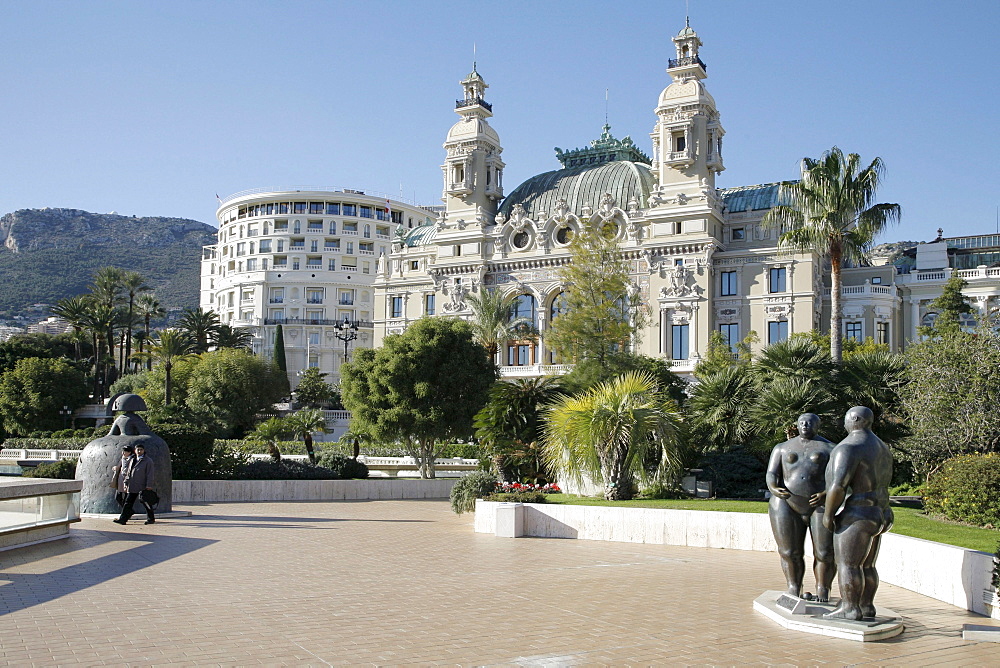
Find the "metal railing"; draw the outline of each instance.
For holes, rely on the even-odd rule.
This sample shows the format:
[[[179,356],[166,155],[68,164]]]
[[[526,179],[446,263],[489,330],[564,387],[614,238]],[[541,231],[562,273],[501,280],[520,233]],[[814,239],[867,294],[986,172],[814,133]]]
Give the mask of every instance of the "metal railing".
[[[707,67],[703,61],[697,56],[689,57],[691,56],[674,59],[669,59],[668,66],[671,68],[692,65],[697,64],[707,71]]]
[[[268,194],[272,193],[278,196],[290,196],[296,193],[320,193],[343,194],[366,197],[381,200],[383,205],[386,199],[419,207],[422,206],[414,200],[378,191],[349,189],[340,187],[322,186],[287,186],[285,187],[261,188],[247,189],[221,198],[220,208],[233,200],[252,195]],[[271,214],[274,215],[287,215],[285,214]]]
[[[480,97],[477,97],[466,100],[456,100],[456,109],[459,109],[478,105],[483,107],[489,111],[492,111],[492,105]]]
[[[285,318],[281,319],[265,318],[263,324],[266,325],[276,325],[280,324],[285,325],[294,324],[313,325],[331,325],[335,326],[343,323],[343,319],[319,319],[297,318]],[[361,329],[369,329],[373,327],[373,323],[369,321],[348,321],[353,325]]]

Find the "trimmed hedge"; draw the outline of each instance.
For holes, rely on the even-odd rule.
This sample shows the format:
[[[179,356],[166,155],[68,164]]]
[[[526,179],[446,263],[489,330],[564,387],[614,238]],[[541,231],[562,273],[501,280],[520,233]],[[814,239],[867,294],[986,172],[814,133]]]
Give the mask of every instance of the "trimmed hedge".
[[[930,478],[924,488],[926,511],[940,514],[950,519],[990,528],[1000,527],[1000,481],[1000,456],[996,453],[961,455],[945,461],[939,471]]]
[[[74,459],[64,459],[48,463],[44,463],[32,468],[25,468],[22,472],[22,477],[65,479],[74,479],[78,460]]]
[[[243,480],[335,480],[344,479],[337,472],[326,468],[295,460],[282,460],[278,462],[271,460],[255,460],[237,468],[234,479]]]
[[[365,464],[348,457],[342,455],[329,452],[324,452],[317,459],[317,465],[321,467],[329,469],[335,472],[344,479],[363,479],[368,477],[369,473],[369,469]]]
[[[487,458],[481,445],[456,443],[443,446],[440,450],[439,457],[446,458],[452,458],[459,457],[471,459],[480,459]],[[360,455],[379,457],[404,457],[408,455],[404,448],[397,444],[360,444]],[[314,449],[318,455],[325,453],[336,454],[348,457],[353,457],[353,444],[349,442],[339,442],[314,442]],[[249,446],[246,441],[230,439],[217,439],[216,444],[225,445],[235,449],[253,454],[268,454],[259,447]],[[280,441],[277,446],[282,455],[307,455],[304,445],[301,441]]]
[[[58,438],[10,438],[3,442],[3,447],[9,449],[44,449],[81,450],[95,437],[62,437]]]
[[[196,479],[207,475],[210,470],[210,461],[213,455],[214,437],[210,432],[204,429],[185,424],[158,424],[151,429],[166,442],[170,452],[172,475],[173,479]]]

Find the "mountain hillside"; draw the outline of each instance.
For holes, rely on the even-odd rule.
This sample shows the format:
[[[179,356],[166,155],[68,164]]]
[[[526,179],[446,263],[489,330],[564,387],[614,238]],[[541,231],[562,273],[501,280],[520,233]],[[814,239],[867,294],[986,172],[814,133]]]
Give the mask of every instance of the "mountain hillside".
[[[142,273],[164,307],[198,307],[201,246],[215,243],[216,228],[194,220],[159,217],[133,217],[56,208],[20,210],[0,216],[0,319],[26,314],[30,306],[37,303],[53,304],[60,299],[86,292],[96,270],[111,265]]]

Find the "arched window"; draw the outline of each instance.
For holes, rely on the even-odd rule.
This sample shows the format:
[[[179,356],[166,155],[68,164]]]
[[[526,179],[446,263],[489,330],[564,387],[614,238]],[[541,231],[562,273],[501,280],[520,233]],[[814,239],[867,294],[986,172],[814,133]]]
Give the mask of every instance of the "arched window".
[[[537,328],[538,323],[537,316],[537,302],[534,296],[529,294],[521,294],[514,303],[513,318],[523,318],[531,323],[533,327]]]
[[[558,316],[567,312],[567,302],[565,292],[560,292],[551,302],[549,314],[550,318],[550,322],[554,321]]]

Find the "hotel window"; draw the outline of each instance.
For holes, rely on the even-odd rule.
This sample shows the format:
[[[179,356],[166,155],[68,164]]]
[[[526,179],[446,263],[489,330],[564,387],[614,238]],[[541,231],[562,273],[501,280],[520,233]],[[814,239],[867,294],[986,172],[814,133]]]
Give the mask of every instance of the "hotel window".
[[[339,303],[341,305],[353,305],[355,293],[353,289],[348,290],[340,290]]]
[[[320,220],[309,220],[307,223],[307,231],[320,232],[323,230],[323,222]]]
[[[685,360],[689,358],[689,324],[674,324],[671,329],[672,335],[671,358],[675,360]]]
[[[273,215],[274,211],[274,204],[265,204],[263,210],[266,216],[267,215]]]
[[[346,246],[346,250],[347,254],[353,254],[354,250],[354,243],[352,242],[347,242]]]
[[[889,344],[888,328],[889,330],[888,322],[876,322],[876,342],[879,344]]]
[[[280,321],[284,320],[284,309],[271,309],[270,314],[270,319]]]
[[[771,268],[769,272],[769,292],[772,293],[786,292],[786,268],[782,267],[780,268]]]
[[[324,243],[324,250],[331,251],[340,251],[340,239],[326,239]]]
[[[331,271],[336,271],[336,259],[334,258],[330,258],[328,262],[328,270]]]
[[[257,268],[257,258],[251,258],[247,260],[246,267],[247,271],[255,271]]]
[[[362,264],[362,273],[365,274],[370,274],[371,272],[371,263],[368,261],[363,261]]]
[[[745,240],[745,228],[734,228],[731,232],[731,237],[733,241],[741,240]]]
[[[527,366],[531,365],[531,346],[526,344],[519,344],[508,347],[508,366]]]
[[[262,253],[267,253],[271,252],[272,248],[272,244],[271,240],[261,240],[259,246],[259,251]]]
[[[340,207],[339,203],[326,203],[326,215],[340,215]]]
[[[276,249],[279,253],[284,251],[284,240],[278,240],[277,243],[277,247]]]
[[[372,210],[371,206],[360,206],[360,217],[367,218],[373,218]]]
[[[371,227],[369,224],[365,224],[363,234],[364,238],[371,238]]]
[[[321,288],[307,288],[306,291],[307,303],[312,304],[323,304],[324,290]]]
[[[419,261],[415,260],[414,260],[410,262],[410,269],[415,271],[419,269]]]
[[[862,322],[858,321],[850,321],[845,323],[845,338],[858,342],[862,342]]]
[[[307,211],[307,202],[295,202],[293,205],[293,213],[298,214],[305,214]]]
[[[311,202],[309,205],[309,214],[322,214],[324,210],[324,202]]]
[[[686,138],[682,135],[675,137],[675,151],[681,152],[686,150]]]
[[[876,276],[871,278],[871,284],[876,285],[878,285],[882,283],[882,277],[878,276]]]
[[[276,269],[282,269],[287,267],[287,256],[275,256],[273,262],[273,267]]]
[[[719,325],[719,329],[724,339],[725,344],[729,347],[731,352],[735,355],[737,351],[736,345],[739,343],[739,327],[738,323],[725,323]]]
[[[737,295],[737,271],[724,271],[720,273],[721,283],[721,296],[732,296]]]
[[[320,334],[317,332],[309,332],[309,345],[320,345]]]
[[[276,205],[278,214],[289,214],[289,207],[288,203],[280,203]]]
[[[772,344],[786,341],[788,337],[788,321],[770,321],[768,324],[768,344]]]
[[[253,310],[246,310],[241,312],[240,319],[244,321],[251,321],[253,318]]]
[[[306,318],[311,321],[318,321],[324,318],[324,310],[306,310]],[[316,343],[318,344],[318,339]]]
[[[283,231],[287,231],[288,227],[288,220],[279,220],[274,222],[274,231],[276,232]]]
[[[401,318],[402,316],[403,300],[402,296],[392,296],[390,302],[391,300],[391,318]]]
[[[330,221],[329,224],[329,228],[328,233],[331,234],[336,234],[337,226],[336,221]]]
[[[294,258],[292,264],[292,270],[299,270],[300,268],[300,261],[298,258]]]
[[[293,224],[293,233],[298,235],[301,231],[301,223],[299,220],[295,220]]]
[[[425,308],[425,315],[435,315],[435,294],[430,294],[425,296],[424,304]]]
[[[343,207],[343,215],[348,216],[357,216],[357,205],[353,204],[343,204],[342,209]]]
[[[318,252],[318,240],[311,240],[310,243],[310,252],[314,253]]]
[[[357,270],[357,259],[353,257],[349,258],[343,258],[341,261],[341,269],[346,271],[347,270]]]

